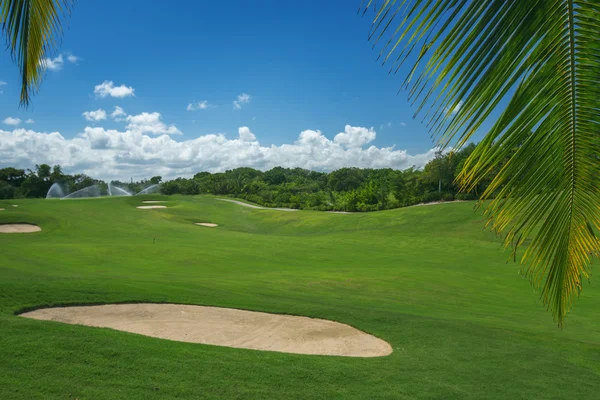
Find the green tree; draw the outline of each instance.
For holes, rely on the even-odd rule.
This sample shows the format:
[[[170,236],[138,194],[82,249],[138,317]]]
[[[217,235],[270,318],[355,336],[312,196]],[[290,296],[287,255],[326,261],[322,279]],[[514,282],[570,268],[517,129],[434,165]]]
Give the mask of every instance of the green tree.
[[[405,60],[417,60],[408,68],[402,87],[407,87],[420,110],[427,108],[432,132],[442,147],[452,144],[459,149],[490,119],[492,124],[485,137],[465,162],[457,180],[464,190],[473,190],[498,164],[505,163],[482,194],[481,199],[497,197],[486,205],[485,212],[495,230],[504,234],[506,247],[513,245],[514,252],[528,238],[533,239],[521,258],[524,273],[535,288],[540,290],[543,303],[550,309],[556,321],[560,326],[572,302],[582,289],[582,281],[590,276],[591,255],[599,254],[600,242],[594,231],[600,228],[600,194],[598,177],[600,168],[596,155],[600,153],[598,134],[600,123],[600,52],[597,47],[600,34],[600,8],[597,1],[582,0],[470,1],[436,0],[388,0],[376,9],[374,0],[367,0],[364,11],[375,9],[375,15],[370,35],[383,60],[392,72],[400,70]]]

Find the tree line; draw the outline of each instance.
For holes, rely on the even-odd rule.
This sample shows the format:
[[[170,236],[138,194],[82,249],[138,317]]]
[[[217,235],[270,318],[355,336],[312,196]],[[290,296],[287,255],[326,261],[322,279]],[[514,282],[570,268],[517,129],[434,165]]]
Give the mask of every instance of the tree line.
[[[428,202],[476,199],[493,178],[483,180],[471,193],[460,193],[455,180],[466,159],[476,147],[472,144],[457,152],[444,154],[440,152],[422,169],[412,167],[405,170],[346,168],[327,173],[295,168],[276,167],[265,172],[246,167],[230,170],[220,173],[199,172],[191,178],[178,178],[164,182],[160,186],[161,193],[166,195],[179,194],[189,195],[210,194],[241,198],[268,207],[286,207],[300,209],[358,212],[390,209]],[[52,184],[58,182],[71,193],[91,185],[98,185],[102,194],[107,194],[107,183],[84,174],[70,175],[64,174],[59,164],[53,167],[42,163],[31,170],[11,168],[0,169],[0,199],[45,197]],[[152,184],[161,183],[162,177],[156,176],[148,180],[125,182],[112,182],[134,194]]]

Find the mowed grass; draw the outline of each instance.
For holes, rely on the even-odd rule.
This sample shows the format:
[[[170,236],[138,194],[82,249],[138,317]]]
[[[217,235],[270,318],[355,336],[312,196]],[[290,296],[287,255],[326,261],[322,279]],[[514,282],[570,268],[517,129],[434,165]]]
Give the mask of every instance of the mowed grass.
[[[557,329],[528,282],[519,276],[519,266],[509,261],[496,236],[483,229],[483,219],[470,202],[347,215],[305,211],[291,212],[252,209],[207,197],[143,197],[78,200],[28,200],[0,201],[0,222],[37,222],[44,231],[31,234],[0,234],[0,399],[480,399],[597,398],[600,388],[600,293],[597,282],[585,284],[583,294],[568,317],[566,329]],[[168,341],[112,330],[32,320],[16,316],[19,311],[44,306],[115,302],[166,302],[219,306],[316,317],[344,322],[388,341],[395,351],[390,356],[371,359],[283,354]],[[136,210],[142,199],[166,199],[167,210]],[[196,227],[193,222],[215,222],[218,228]]]

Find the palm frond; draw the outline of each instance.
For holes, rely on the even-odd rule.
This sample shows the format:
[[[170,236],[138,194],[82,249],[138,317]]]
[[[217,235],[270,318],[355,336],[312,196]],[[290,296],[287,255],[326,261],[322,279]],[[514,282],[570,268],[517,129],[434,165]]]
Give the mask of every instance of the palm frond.
[[[369,37],[380,50],[380,57],[394,74],[410,59],[403,84],[441,146],[462,146],[488,121],[492,126],[465,165],[458,179],[465,190],[470,190],[498,165],[504,165],[481,198],[491,200],[485,210],[490,225],[497,231],[505,234],[505,246],[513,246],[513,253],[529,236],[533,240],[521,257],[523,272],[540,294],[544,304],[550,309],[556,322],[561,326],[574,298],[580,294],[583,278],[590,278],[592,257],[598,254],[600,242],[595,233],[600,226],[600,2],[593,0],[386,0],[376,11]],[[363,11],[372,9],[374,2],[368,1]]]
[[[61,16],[70,10],[73,0],[0,0],[0,22],[7,42],[7,46],[20,71],[22,79],[20,101],[21,105],[28,106],[32,95],[39,87],[42,81],[45,70],[44,60],[53,53],[57,45],[57,39],[62,35]]]

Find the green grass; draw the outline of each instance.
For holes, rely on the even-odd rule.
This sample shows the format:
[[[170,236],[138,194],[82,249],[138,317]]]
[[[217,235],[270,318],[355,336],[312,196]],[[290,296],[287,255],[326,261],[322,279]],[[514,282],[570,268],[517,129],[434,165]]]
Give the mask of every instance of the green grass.
[[[469,202],[352,215],[251,209],[205,197],[168,197],[168,210],[137,210],[141,198],[119,198],[63,201],[41,200],[0,201],[0,222],[29,222],[41,225],[43,232],[30,234],[0,234],[0,399],[478,399],[595,398],[600,390],[600,292],[595,283],[586,285],[563,330],[557,329],[528,282],[518,275],[519,265],[509,263],[497,237],[483,229],[482,219]],[[387,340],[395,349],[391,356],[370,359],[284,354],[174,342],[111,330],[25,319],[14,314],[39,306],[142,301],[211,305],[324,318],[343,322]],[[195,226],[192,222],[215,222],[221,226],[213,229]]]

